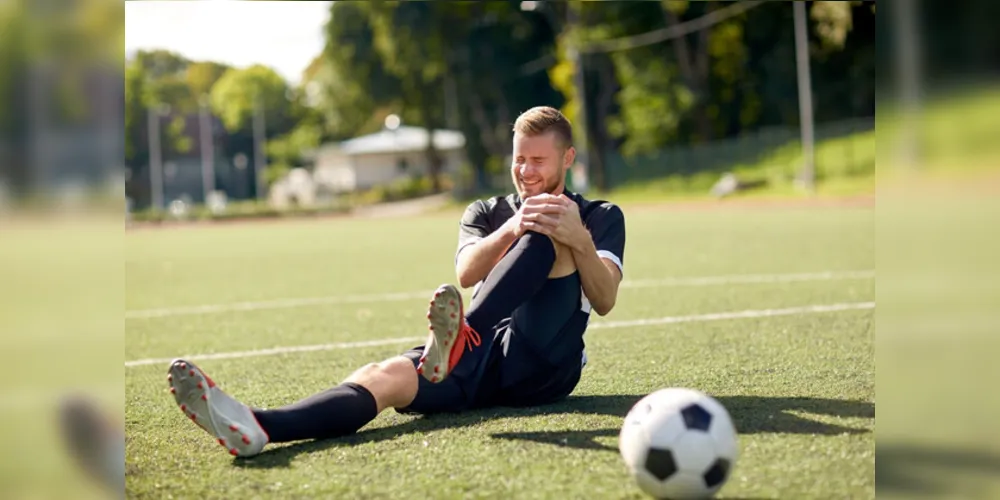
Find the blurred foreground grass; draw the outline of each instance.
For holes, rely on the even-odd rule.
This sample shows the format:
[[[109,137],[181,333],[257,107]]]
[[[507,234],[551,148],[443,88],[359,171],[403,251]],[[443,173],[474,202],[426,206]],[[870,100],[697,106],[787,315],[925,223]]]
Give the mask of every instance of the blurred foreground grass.
[[[908,116],[894,113],[882,121],[887,133],[879,144],[879,205],[876,230],[877,298],[876,374],[882,419],[878,427],[877,454],[883,455],[876,472],[877,492],[888,498],[909,498],[915,495],[956,498],[995,498],[1000,496],[1000,406],[994,383],[1000,379],[1000,365],[995,361],[1000,348],[1000,272],[996,256],[1000,254],[1000,146],[996,133],[1000,128],[1000,99],[995,88],[929,103],[926,112]],[[912,155],[902,154],[903,130],[913,130],[917,146]]]

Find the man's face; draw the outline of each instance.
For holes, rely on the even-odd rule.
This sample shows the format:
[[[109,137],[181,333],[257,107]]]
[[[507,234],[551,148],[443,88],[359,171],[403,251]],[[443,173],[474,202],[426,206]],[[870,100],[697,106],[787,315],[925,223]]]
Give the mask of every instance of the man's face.
[[[571,147],[564,149],[554,132],[532,136],[514,134],[513,148],[512,179],[515,187],[522,200],[543,193],[562,194],[567,169],[571,166],[575,158],[575,150]]]

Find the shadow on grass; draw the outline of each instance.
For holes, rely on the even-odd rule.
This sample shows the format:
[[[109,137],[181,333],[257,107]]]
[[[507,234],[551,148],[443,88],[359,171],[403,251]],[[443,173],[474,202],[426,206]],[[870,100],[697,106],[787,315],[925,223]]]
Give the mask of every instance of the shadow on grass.
[[[528,417],[543,415],[604,415],[624,418],[633,405],[645,395],[586,395],[572,396],[555,404],[526,408],[493,408],[460,413],[425,416],[394,426],[368,430],[336,439],[300,442],[290,445],[272,448],[255,457],[234,460],[236,466],[251,468],[265,468],[288,467],[294,457],[335,447],[348,446],[394,439],[402,435],[471,426],[493,419]],[[870,433],[869,429],[858,429],[825,423],[798,416],[790,412],[796,412],[837,417],[874,418],[874,403],[814,398],[787,398],[775,397],[731,396],[717,398],[729,411],[739,434],[772,433],[832,435]],[[586,450],[618,451],[615,447],[598,442],[597,438],[617,436],[620,428],[495,433],[490,436],[495,439],[520,440]]]

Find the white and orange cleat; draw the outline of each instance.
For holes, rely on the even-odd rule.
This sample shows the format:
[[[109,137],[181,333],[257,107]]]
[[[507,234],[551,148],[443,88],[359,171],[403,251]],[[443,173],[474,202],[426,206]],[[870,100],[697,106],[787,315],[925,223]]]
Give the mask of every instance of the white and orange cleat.
[[[428,315],[430,333],[417,368],[418,373],[432,383],[438,383],[446,379],[457,364],[467,348],[471,351],[473,347],[481,345],[481,338],[478,332],[471,328],[465,320],[462,294],[456,287],[446,284],[438,288],[430,302]]]
[[[168,376],[170,391],[184,414],[216,439],[231,455],[243,457],[252,456],[260,453],[268,441],[268,436],[256,419],[251,409],[222,391],[200,368],[188,361],[177,359],[171,363]]]

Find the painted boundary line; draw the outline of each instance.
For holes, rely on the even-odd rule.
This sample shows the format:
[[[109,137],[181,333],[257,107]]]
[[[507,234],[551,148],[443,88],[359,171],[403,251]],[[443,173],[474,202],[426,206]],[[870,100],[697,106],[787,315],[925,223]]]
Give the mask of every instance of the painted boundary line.
[[[591,324],[588,330],[632,327],[736,319],[744,319],[791,315],[872,309],[876,306],[874,302],[856,302],[806,306],[776,309],[751,310],[631,320],[599,322]],[[391,345],[424,341],[427,337],[402,337],[356,342],[351,342],[275,348],[258,350],[208,354],[176,356],[194,361],[230,359],[265,356],[303,352],[311,352]],[[124,362],[126,368],[170,363],[174,358],[150,358]]]
[[[388,293],[275,299],[271,300],[166,308],[142,309],[125,311],[125,320],[146,319],[177,316],[290,308],[323,305],[401,301],[427,298],[433,291],[423,291]],[[875,277],[875,270],[823,272],[790,274],[759,274],[670,278],[664,279],[623,281],[620,288],[635,288],[705,286],[733,284],[776,283],[834,280],[866,279]]]

